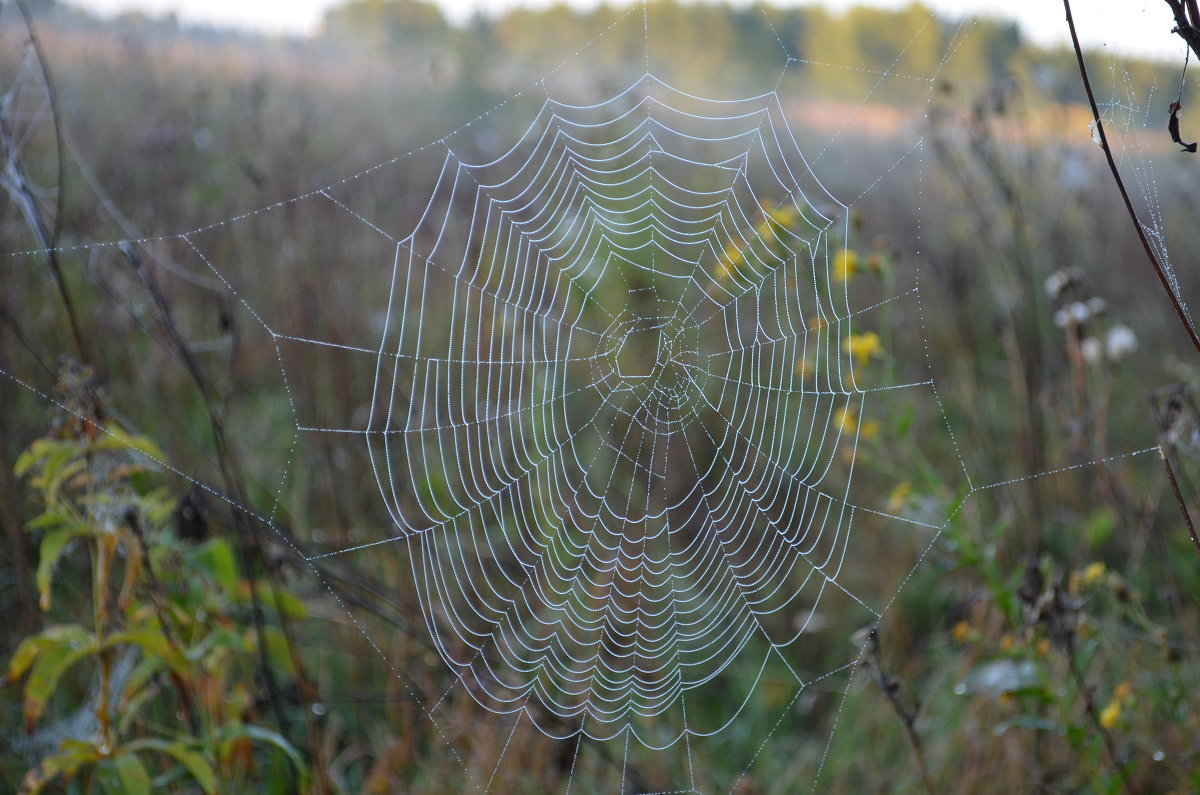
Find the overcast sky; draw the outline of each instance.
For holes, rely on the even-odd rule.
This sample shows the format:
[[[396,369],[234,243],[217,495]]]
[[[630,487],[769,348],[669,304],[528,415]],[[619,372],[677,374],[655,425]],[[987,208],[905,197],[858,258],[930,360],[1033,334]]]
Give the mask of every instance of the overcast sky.
[[[336,0],[70,0],[76,4],[104,13],[135,9],[156,13],[174,11],[183,20],[249,27],[267,31],[307,34],[316,30],[324,9],[336,4]],[[1164,0],[1073,0],[1072,5],[1081,36],[1089,45],[1110,47],[1123,52],[1171,58],[1184,52],[1177,37],[1170,35],[1172,18]],[[1056,0],[924,0],[925,4],[947,15],[986,14],[1018,19],[1029,38],[1041,43],[1064,42],[1067,34],[1062,4]],[[522,3],[517,0],[438,0],[451,18],[464,19],[477,10],[495,12],[517,5],[546,6],[552,0],[538,0]],[[909,0],[827,0],[824,5],[833,8],[845,8],[855,4],[895,7],[907,5]],[[597,0],[570,0],[576,5],[595,5]]]

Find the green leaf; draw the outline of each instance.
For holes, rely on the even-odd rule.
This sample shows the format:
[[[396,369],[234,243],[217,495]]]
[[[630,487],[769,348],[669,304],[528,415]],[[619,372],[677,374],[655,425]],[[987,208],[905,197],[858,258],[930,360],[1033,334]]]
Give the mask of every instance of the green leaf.
[[[117,451],[131,450],[141,454],[156,463],[161,463],[166,459],[159,448],[147,437],[133,436],[127,433],[115,423],[111,423],[104,428],[105,432],[97,437],[95,448],[98,450]]]
[[[220,538],[215,538],[196,548],[191,557],[191,563],[207,572],[227,595],[235,595],[239,581],[238,570],[233,551],[227,542]]]
[[[292,762],[302,779],[307,779],[307,768],[298,750],[282,736],[276,732],[260,726],[251,725],[235,724],[223,728],[219,735],[221,757],[230,754],[232,744],[241,739],[247,739],[272,746],[286,754]]]
[[[55,625],[34,636],[24,639],[11,659],[5,676],[0,685],[9,685],[24,676],[39,655],[48,649],[61,645],[82,646],[91,642],[93,636],[77,623],[69,625]]]
[[[122,788],[122,792],[126,795],[148,795],[151,791],[151,780],[149,774],[134,752],[119,754],[113,759]]]
[[[268,658],[273,667],[283,671],[291,678],[295,678],[294,661],[290,651],[286,636],[278,629],[273,627],[266,627],[264,633]]]
[[[37,768],[29,771],[22,782],[20,791],[24,795],[37,795],[49,784],[59,777],[72,775],[82,766],[96,762],[102,757],[95,745],[78,741],[66,740],[61,745],[58,752],[44,758]]]
[[[189,666],[186,658],[165,636],[158,625],[154,623],[110,635],[107,639],[107,645],[112,646],[128,644],[137,646],[142,649],[144,655],[162,660],[174,673],[186,679],[189,675]]]
[[[254,585],[259,599],[262,604],[274,607],[286,618],[302,619],[309,617],[307,608],[299,598],[289,591],[283,588],[273,587],[268,583],[262,580],[257,580]]]
[[[39,550],[39,561],[36,574],[36,581],[39,594],[39,605],[43,611],[49,611],[51,606],[52,577],[58,561],[70,541],[87,534],[87,530],[78,526],[67,526],[46,534],[42,539]]]
[[[65,643],[50,646],[43,650],[31,668],[24,692],[24,715],[26,730],[31,731],[41,716],[63,673],[77,661],[96,652],[97,646],[93,642],[77,646]]]
[[[168,755],[184,765],[206,795],[217,795],[217,777],[208,759],[201,753],[182,742],[167,742],[159,739],[147,738],[129,743],[126,747],[129,750],[151,750]]]

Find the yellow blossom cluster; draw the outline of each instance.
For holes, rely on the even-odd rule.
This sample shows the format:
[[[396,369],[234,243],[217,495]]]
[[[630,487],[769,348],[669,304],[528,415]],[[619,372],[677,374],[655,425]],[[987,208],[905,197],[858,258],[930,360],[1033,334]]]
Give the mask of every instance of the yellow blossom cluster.
[[[770,245],[777,240],[776,228],[788,229],[794,225],[799,215],[795,207],[788,204],[773,206],[764,199],[760,204],[763,219],[756,225],[746,240],[734,239],[730,241],[713,270],[713,276],[719,281],[724,281],[736,274],[746,261],[746,251],[755,240],[759,240],[765,245]]]
[[[884,351],[879,335],[874,332],[866,332],[862,334],[850,334],[843,344],[843,350],[854,358],[860,367],[865,367],[871,358],[883,357]]]
[[[843,407],[835,412],[835,422],[842,431],[848,434],[858,432],[859,438],[866,440],[871,439],[878,435],[880,427],[878,421],[873,419],[863,422],[860,428],[858,419],[853,410],[848,407]]]
[[[1132,700],[1133,690],[1131,685],[1127,682],[1121,682],[1115,688],[1111,700],[1099,714],[1099,724],[1106,729],[1111,729],[1119,722],[1122,712],[1122,706],[1130,704]]]

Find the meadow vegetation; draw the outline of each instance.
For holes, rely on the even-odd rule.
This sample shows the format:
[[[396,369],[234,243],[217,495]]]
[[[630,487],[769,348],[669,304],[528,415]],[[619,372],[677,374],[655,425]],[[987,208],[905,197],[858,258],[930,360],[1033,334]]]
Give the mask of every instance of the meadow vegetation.
[[[308,347],[280,353],[238,300],[213,279],[180,276],[193,253],[171,236],[307,192],[438,139],[546,75],[629,11],[625,8],[520,10],[452,25],[433,4],[355,0],[329,13],[319,36],[300,41],[182,28],[173,21],[130,16],[104,22],[47,2],[33,17],[56,93],[62,147],[45,115],[4,108],[27,137],[20,157],[59,245],[60,288],[14,192],[0,199],[0,452],[0,671],[0,790],[38,792],[459,792],[489,780],[492,792],[562,792],[575,764],[572,792],[611,792],[601,755],[579,757],[524,723],[516,734],[452,685],[423,621],[409,564],[400,552],[310,565],[297,552],[348,546],[388,523],[366,460],[334,439],[307,446],[283,483],[294,427],[277,360],[313,376],[290,388],[334,419],[362,409],[338,364]],[[795,688],[771,682],[694,772],[704,791],[771,792],[1184,792],[1200,790],[1200,561],[1158,454],[1124,455],[1161,444],[1189,507],[1200,494],[1200,367],[1146,264],[1090,135],[1072,52],[1035,48],[1007,23],[940,20],[918,5],[897,11],[690,5],[651,0],[651,72],[692,93],[723,98],[778,88],[802,148],[823,152],[817,169],[833,194],[854,201],[850,240],[837,241],[835,270],[869,304],[920,286],[924,326],[908,302],[889,305],[846,348],[865,374],[935,378],[958,447],[917,436],[943,419],[934,403],[897,399],[863,427],[856,478],[880,484],[889,512],[947,527],[939,536],[866,518],[858,532],[889,540],[864,549],[849,576],[900,586],[913,560],[924,559],[873,637],[855,679],[813,688],[795,703],[805,728],[778,734],[742,779],[739,749],[754,748]],[[296,204],[283,224],[230,225],[227,255],[259,300],[254,308],[302,337],[371,326],[379,254],[327,206]],[[1114,65],[1112,99],[1140,98],[1158,136],[1129,143],[1154,157],[1136,173],[1182,275],[1200,256],[1194,229],[1195,162],[1173,154],[1164,119],[1180,66],[1123,60]],[[557,89],[581,104],[614,94],[644,70],[642,23],[617,27],[555,73]],[[441,155],[403,160],[386,193],[363,199],[400,218],[420,212]],[[0,81],[37,84],[19,14],[0,5]],[[497,114],[495,127],[461,139],[465,157],[493,155],[523,120]],[[625,779],[653,792],[673,786],[679,770],[648,761]],[[864,630],[830,613],[816,635]],[[960,455],[977,486],[1021,481],[971,494],[957,470]],[[836,669],[816,643],[808,668]],[[65,292],[82,335],[75,340],[62,305]],[[146,237],[140,248],[89,244]],[[284,259],[289,278],[262,264]],[[435,703],[440,734],[424,715]]]

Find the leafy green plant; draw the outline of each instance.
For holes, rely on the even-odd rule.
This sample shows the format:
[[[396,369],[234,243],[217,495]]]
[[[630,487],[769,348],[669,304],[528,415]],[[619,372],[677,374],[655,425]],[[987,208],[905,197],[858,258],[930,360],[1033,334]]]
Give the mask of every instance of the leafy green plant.
[[[252,590],[266,587],[241,575],[231,544],[218,536],[196,543],[175,533],[176,504],[160,481],[155,463],[164,459],[150,440],[125,433],[116,423],[73,419],[53,434],[37,440],[18,459],[15,472],[34,488],[42,511],[27,527],[41,536],[36,581],[41,609],[52,615],[89,616],[91,621],[52,621],[44,630],[21,641],[1,682],[8,688],[23,682],[23,715],[26,731],[33,734],[49,715],[78,711],[89,717],[55,740],[49,752],[25,775],[20,791],[33,795],[58,782],[79,781],[83,792],[128,793],[198,790],[210,794],[242,790],[246,782],[274,781],[279,789],[304,788],[309,777],[304,758],[284,736],[256,721],[259,706],[253,661],[262,643],[274,670],[294,676],[294,666],[281,633],[269,627],[261,636],[238,615],[249,609]],[[289,617],[303,617],[305,607],[291,594],[276,591],[272,604]],[[90,591],[74,587],[71,581],[90,582]]]

